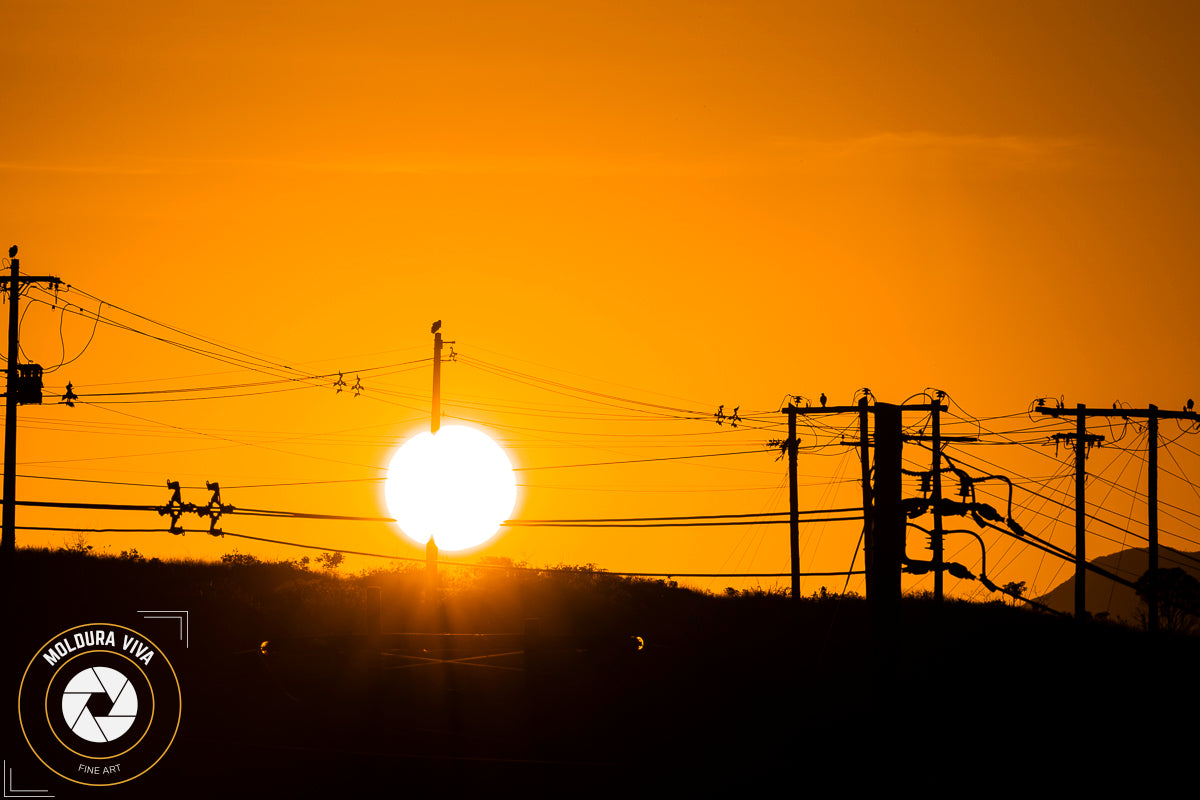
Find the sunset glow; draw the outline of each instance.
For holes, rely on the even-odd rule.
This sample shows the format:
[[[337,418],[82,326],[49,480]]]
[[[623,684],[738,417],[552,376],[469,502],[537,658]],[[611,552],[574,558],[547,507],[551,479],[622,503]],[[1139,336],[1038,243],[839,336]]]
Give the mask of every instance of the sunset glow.
[[[22,357],[45,368],[45,403],[20,406],[16,495],[29,501],[162,506],[179,480],[184,504],[207,504],[218,481],[223,503],[289,516],[223,516],[218,527],[256,539],[168,533],[169,519],[146,513],[21,506],[19,545],[61,548],[82,528],[96,551],[217,560],[236,547],[265,559],[300,559],[308,547],[420,560],[430,528],[398,538],[394,523],[299,520],[292,512],[385,518],[382,484],[400,432],[429,425],[432,320],[444,320],[444,417],[488,431],[523,469],[519,514],[524,521],[786,513],[788,469],[769,442],[787,434],[781,404],[794,395],[852,405],[863,393],[894,404],[934,387],[950,395],[946,434],[988,441],[946,450],[973,474],[1002,474],[1054,501],[1017,489],[1015,516],[1035,534],[1071,550],[1072,468],[1050,438],[1069,422],[1027,416],[1034,398],[1177,409],[1200,391],[1197,373],[1200,219],[1200,5],[1187,3],[605,2],[290,3],[10,2],[0,8],[8,43],[0,148],[2,247],[19,244],[22,274],[61,277],[20,296]],[[787,524],[630,527],[514,527],[489,541],[487,556],[663,575],[777,575],[790,568]],[[846,415],[801,425],[799,506],[804,510],[862,505],[856,421]],[[1136,426],[1114,427],[1087,466],[1125,489],[1092,493],[1092,512],[1144,538],[1145,446]],[[805,525],[798,555],[805,573],[850,575],[804,581],[864,593],[860,523]],[[1039,552],[984,530],[990,580],[1028,581],[1030,596],[1052,590],[1068,573]],[[685,578],[708,591],[778,585],[778,577]],[[1097,556],[1145,542],[1099,524],[1089,543]],[[973,538],[957,533],[946,547],[978,574],[985,553]],[[1162,499],[1191,508],[1193,486],[1163,474]],[[1200,476],[1200,458],[1184,450],[1162,460],[1180,475]],[[983,600],[993,595],[977,581],[948,580],[948,592]],[[929,452],[907,443],[905,470],[929,469]],[[1163,543],[1190,552],[1192,529],[1180,526]],[[347,556],[347,569],[376,568],[387,559]],[[930,575],[904,575],[906,591],[928,590]],[[929,557],[922,534],[909,532],[913,558]],[[179,526],[206,532],[210,520],[189,516]],[[718,407],[746,421],[717,425]]]

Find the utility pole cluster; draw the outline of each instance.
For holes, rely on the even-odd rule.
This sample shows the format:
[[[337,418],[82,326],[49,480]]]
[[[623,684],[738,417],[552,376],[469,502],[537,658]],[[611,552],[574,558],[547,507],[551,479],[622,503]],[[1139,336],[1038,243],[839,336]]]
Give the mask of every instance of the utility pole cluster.
[[[799,443],[796,421],[799,416],[858,413],[860,438],[857,443],[860,453],[864,518],[863,542],[867,571],[867,596],[899,596],[900,567],[908,562],[904,547],[907,517],[918,513],[903,501],[901,486],[901,457],[903,441],[931,441],[933,448],[933,464],[930,472],[921,474],[924,483],[932,488],[933,502],[925,505],[936,517],[929,547],[935,556],[921,571],[933,569],[936,574],[935,593],[940,600],[942,593],[941,573],[947,569],[942,556],[942,517],[946,507],[942,498],[940,459],[944,443],[951,441],[975,441],[970,437],[942,437],[940,429],[940,413],[947,410],[941,392],[935,403],[895,405],[877,402],[870,404],[870,392],[865,390],[856,406],[799,406],[793,401],[782,411],[788,415],[788,438],[782,443],[789,459],[791,518],[792,591],[794,597],[799,597],[799,548],[797,459]],[[902,434],[902,415],[906,410],[932,414],[932,436]],[[874,485],[870,482],[871,469],[870,450],[875,447]],[[874,437],[869,435],[869,421],[872,414],[875,420]]]
[[[866,592],[878,630],[891,631],[898,620],[901,572],[934,574],[934,600],[943,600],[945,571],[962,578],[975,578],[964,566],[944,561],[944,515],[971,516],[980,527],[988,527],[1020,537],[1028,536],[1012,516],[1011,480],[1001,475],[969,476],[944,455],[944,445],[953,442],[964,443],[976,441],[975,437],[951,437],[941,434],[941,414],[946,411],[943,392],[938,391],[932,403],[895,405],[869,401],[870,391],[866,390],[856,406],[829,406],[823,400],[821,407],[800,406],[801,398],[794,395],[782,411],[788,418],[788,439],[770,443],[779,446],[788,460],[790,515],[789,535],[792,597],[800,598],[798,470],[799,439],[796,419],[805,415],[858,413],[860,441],[843,443],[857,445],[860,451],[864,518],[863,539],[866,570]],[[1055,434],[1051,441],[1069,444],[1074,449],[1076,469],[1076,500],[1075,593],[1076,617],[1086,617],[1086,571],[1093,568],[1086,561],[1086,457],[1092,446],[1102,445],[1104,437],[1086,431],[1086,418],[1147,419],[1149,472],[1148,485],[1149,575],[1154,576],[1159,564],[1157,497],[1158,429],[1161,418],[1200,424],[1190,399],[1183,411],[1165,411],[1152,404],[1144,409],[1047,406],[1039,401],[1036,411],[1054,417],[1075,417],[1075,431]],[[1010,484],[1009,506],[1005,514],[975,499],[975,483],[1002,479]],[[905,470],[900,463],[903,442],[929,442],[933,459],[929,472]],[[930,561],[910,559],[905,550],[907,527],[916,527],[929,535]],[[901,420],[905,411],[930,414],[930,433],[904,434]],[[901,475],[919,477],[923,498],[902,498]],[[947,472],[956,474],[960,482],[961,502],[944,497],[943,477]],[[1148,621],[1152,631],[1158,627],[1158,599],[1151,579]],[[931,531],[908,521],[929,511],[934,517]],[[987,579],[986,570],[978,577],[987,587],[1004,592]],[[869,417],[874,416],[874,435],[869,434]],[[869,453],[875,449],[873,470]]]
[[[1075,449],[1076,473],[1076,546],[1075,611],[1077,618],[1086,616],[1085,584],[1087,563],[1085,553],[1086,507],[1085,497],[1086,485],[1085,458],[1089,447],[1102,443],[1104,437],[1086,433],[1086,418],[1146,419],[1148,424],[1148,485],[1147,489],[1148,539],[1148,571],[1150,575],[1150,596],[1147,600],[1148,610],[1148,626],[1152,632],[1158,629],[1158,601],[1154,578],[1158,569],[1158,516],[1157,511],[1158,431],[1160,419],[1185,420],[1194,424],[1200,422],[1200,416],[1193,411],[1194,404],[1190,399],[1183,411],[1166,411],[1153,404],[1143,409],[1114,408],[1110,409],[1090,408],[1080,403],[1072,410],[1061,406],[1048,407],[1040,399],[1035,410],[1043,414],[1055,417],[1075,417],[1076,429],[1073,434],[1055,434],[1054,441],[1072,441]]]

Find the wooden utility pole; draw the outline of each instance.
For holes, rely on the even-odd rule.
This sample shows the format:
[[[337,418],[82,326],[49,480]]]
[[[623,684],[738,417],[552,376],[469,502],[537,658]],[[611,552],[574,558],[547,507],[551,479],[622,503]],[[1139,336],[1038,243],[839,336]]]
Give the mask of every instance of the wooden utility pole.
[[[865,394],[858,402],[859,419],[861,480],[862,486],[862,501],[864,517],[863,533],[864,563],[871,563],[874,557],[873,496],[870,475],[870,447],[868,417],[869,413],[868,398]],[[869,580],[866,590],[866,598],[871,601],[871,588]]]
[[[1086,574],[1085,536],[1086,532],[1086,512],[1085,491],[1086,483],[1085,460],[1087,447],[1089,443],[1086,431],[1084,414],[1078,413],[1075,437],[1076,499],[1076,571],[1075,594],[1075,614],[1077,619],[1083,619],[1086,614],[1086,594],[1085,590]],[[1078,404],[1080,411],[1084,408],[1083,404]]]
[[[443,342],[440,332],[441,320],[433,324],[431,331],[434,335],[433,356],[433,377],[431,411],[431,432],[435,434],[440,430],[441,406],[441,354]]]
[[[1055,440],[1074,439],[1076,454],[1076,525],[1077,529],[1076,556],[1076,615],[1082,617],[1085,612],[1083,587],[1086,564],[1083,535],[1086,512],[1084,493],[1084,480],[1085,476],[1083,460],[1086,445],[1101,441],[1103,437],[1086,434],[1084,420],[1088,417],[1138,419],[1148,419],[1148,459],[1149,465],[1147,509],[1148,539],[1148,570],[1157,570],[1159,561],[1158,553],[1157,472],[1158,420],[1163,419],[1174,419],[1200,423],[1200,414],[1194,413],[1191,400],[1183,411],[1164,411],[1151,403],[1146,409],[1088,408],[1083,404],[1078,404],[1075,409],[1038,407],[1037,412],[1057,417],[1076,416],[1076,434],[1055,434]],[[1152,578],[1151,583],[1151,596],[1148,600],[1148,625],[1151,630],[1158,629],[1158,600]]]
[[[934,597],[936,603],[942,604],[944,596],[944,561],[942,499],[941,452],[940,406],[935,406],[932,412],[932,493],[934,522],[931,545],[934,574]]]
[[[431,433],[435,435],[440,431],[441,405],[441,354],[443,343],[440,331],[441,319],[432,324],[431,331],[434,337],[433,352],[433,377],[431,407]],[[431,615],[430,620],[434,619],[433,610],[436,606],[437,586],[437,565],[439,550],[432,534],[427,544],[426,563],[426,597]]]
[[[937,391],[937,402],[923,408],[930,409],[932,426],[931,435],[918,434],[904,436],[905,441],[927,441],[931,442],[932,458],[928,484],[922,475],[923,491],[929,491],[931,498],[930,508],[934,518],[929,547],[933,554],[930,563],[934,576],[934,600],[939,605],[944,602],[944,573],[946,569],[944,557],[944,497],[942,475],[942,449],[948,443],[964,443],[977,441],[977,437],[951,436],[943,436],[941,432],[940,414],[948,408],[939,401],[944,399],[946,393]],[[907,410],[915,406],[905,406]]]
[[[798,462],[797,414],[795,404],[789,404],[788,417],[788,440],[787,444],[789,468],[789,501],[790,505],[789,528],[791,572],[791,595],[793,599],[800,599],[799,534],[799,518],[798,477],[797,472]]]
[[[1151,576],[1150,585],[1150,596],[1147,601],[1148,627],[1151,633],[1157,632],[1159,625],[1159,611],[1156,575],[1158,568],[1158,515],[1157,511],[1158,429],[1158,407],[1151,403],[1148,408],[1149,413],[1148,422],[1148,520],[1148,571]]]
[[[46,283],[58,287],[62,282],[55,276],[20,276],[16,245],[9,249],[10,265],[9,276],[0,278],[0,285],[7,283],[9,310],[5,428],[4,449],[3,505],[0,523],[0,558],[8,559],[15,551],[16,458],[17,404],[41,404],[41,368],[36,365],[19,365],[19,320],[18,305],[21,286],[36,283]],[[22,366],[28,371],[28,377],[22,378]],[[35,381],[35,385],[22,385],[29,380]]]
[[[1086,532],[1086,477],[1085,464],[1087,451],[1091,445],[1103,442],[1103,436],[1086,433],[1085,416],[1081,414],[1077,416],[1076,433],[1055,433],[1052,438],[1056,442],[1073,443],[1076,475],[1076,501],[1075,592],[1075,616],[1081,620],[1086,614],[1086,594],[1085,590],[1087,565],[1085,536]]]
[[[893,629],[898,625],[901,590],[900,574],[905,547],[906,520],[902,504],[901,466],[902,440],[901,433],[902,419],[901,406],[876,402],[874,406],[875,422],[875,478],[874,482],[873,559],[867,563],[869,595],[874,595],[871,603],[877,623],[886,629]]]
[[[15,252],[11,251],[8,304],[10,309],[8,339],[3,493],[3,507],[0,525],[0,552],[6,558],[15,552],[15,477],[17,422],[17,395],[19,343],[19,317],[18,313],[19,287],[19,260],[15,256]]]

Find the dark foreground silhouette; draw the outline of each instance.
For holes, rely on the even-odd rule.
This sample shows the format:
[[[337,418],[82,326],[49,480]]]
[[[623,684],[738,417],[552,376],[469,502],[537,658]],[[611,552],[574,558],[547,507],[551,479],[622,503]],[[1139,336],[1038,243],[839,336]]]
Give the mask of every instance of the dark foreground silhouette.
[[[5,580],[5,680],[14,701],[24,667],[49,637],[73,625],[104,621],[132,626],[157,642],[178,670],[184,706],[178,737],[160,763],[137,780],[104,791],[116,796],[376,796],[431,789],[447,794],[508,787],[540,796],[608,789],[640,796],[652,787],[694,793],[729,786],[769,795],[781,779],[796,787],[1006,784],[1061,780],[1105,785],[1191,769],[1174,755],[1190,746],[1197,699],[1191,684],[1200,664],[1200,640],[1179,636],[1157,637],[1111,624],[1075,622],[1002,606],[906,601],[897,651],[884,664],[874,655],[868,605],[860,597],[816,596],[797,603],[775,593],[710,596],[655,581],[635,581],[587,571],[446,573],[435,605],[423,601],[423,573],[396,569],[348,579],[283,563],[159,563],[22,550]],[[69,784],[41,767],[22,740],[15,719],[7,719],[5,756],[21,787],[48,788],[59,797],[99,791]],[[136,612],[150,609],[188,610],[187,647],[175,620],[154,620]]]

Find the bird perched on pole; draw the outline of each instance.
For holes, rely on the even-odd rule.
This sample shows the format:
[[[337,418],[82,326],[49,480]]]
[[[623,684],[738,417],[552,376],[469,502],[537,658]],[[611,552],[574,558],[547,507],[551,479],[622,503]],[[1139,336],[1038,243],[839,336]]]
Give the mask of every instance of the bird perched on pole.
[[[440,328],[443,322],[439,319],[432,324],[431,329],[431,334],[435,334]]]
[[[827,401],[827,397],[824,392],[818,397],[822,407],[826,407]]]

